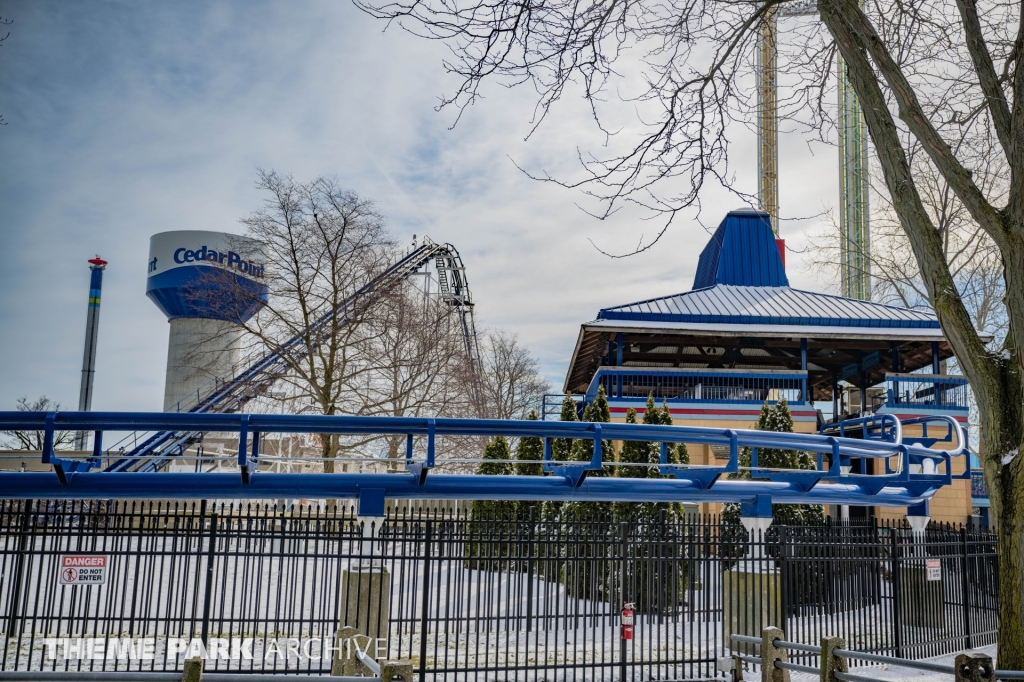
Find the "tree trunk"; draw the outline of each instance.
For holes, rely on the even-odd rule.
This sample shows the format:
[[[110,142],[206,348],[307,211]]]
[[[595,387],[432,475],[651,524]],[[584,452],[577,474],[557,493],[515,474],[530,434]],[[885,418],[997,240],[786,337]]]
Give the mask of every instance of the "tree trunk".
[[[865,119],[896,212],[912,246],[931,303],[977,399],[979,409],[982,463],[997,524],[999,564],[998,668],[1024,670],[1024,496],[1022,458],[1014,456],[1024,443],[1021,406],[1024,401],[1013,330],[1024,321],[1024,287],[1014,286],[1015,266],[1024,267],[1024,250],[1004,238],[1001,244],[1007,288],[1006,307],[1011,321],[1002,353],[993,354],[981,340],[961,299],[936,230],[920,198],[889,104],[882,92],[875,67],[884,72],[891,93],[899,100],[901,117],[912,128],[922,128],[919,120],[923,115],[910,89],[857,3],[846,0],[818,0],[819,14],[834,38],[847,66],[847,72],[861,102]],[[933,152],[951,155],[947,147]],[[868,58],[871,49],[874,63]]]
[[[969,378],[978,401],[982,440],[981,456],[990,500],[996,521],[999,575],[998,593],[999,609],[997,641],[999,669],[1024,670],[1024,487],[1020,483],[1020,457],[1010,455],[1019,451],[1024,441],[1021,417],[1021,387],[1017,359],[1001,359],[1000,384],[987,385],[981,382],[975,387],[973,378]],[[1012,348],[1012,341],[1005,345]]]
[[[331,474],[335,473],[335,462],[333,461],[336,456],[336,449],[335,445],[337,436],[334,434],[327,434],[322,443],[323,472],[326,474]],[[332,498],[326,501],[327,512],[333,514],[337,508],[337,500]]]
[[[1022,615],[1024,595],[1024,528],[1021,511],[1024,507],[1024,490],[1017,486],[1003,494],[1003,508],[998,514],[998,519],[999,603],[999,613],[997,643],[998,648],[997,669],[1024,670],[1024,619]],[[1010,505],[1006,498],[1012,498]]]

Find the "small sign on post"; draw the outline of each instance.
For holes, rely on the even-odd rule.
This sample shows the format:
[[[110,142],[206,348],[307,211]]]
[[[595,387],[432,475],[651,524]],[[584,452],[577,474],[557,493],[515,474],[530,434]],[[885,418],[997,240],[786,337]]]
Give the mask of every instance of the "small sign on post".
[[[941,573],[941,559],[926,559],[927,581],[941,581],[942,576]]]
[[[60,585],[101,585],[106,583],[109,560],[109,555],[84,554],[60,555],[59,576]]]

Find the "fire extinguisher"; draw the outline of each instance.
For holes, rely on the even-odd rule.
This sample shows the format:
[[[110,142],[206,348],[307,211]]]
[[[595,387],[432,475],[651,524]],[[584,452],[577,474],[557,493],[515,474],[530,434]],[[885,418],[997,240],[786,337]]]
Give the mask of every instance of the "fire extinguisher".
[[[621,636],[622,640],[632,640],[634,632],[634,604],[629,602],[624,602],[624,606],[621,615]]]

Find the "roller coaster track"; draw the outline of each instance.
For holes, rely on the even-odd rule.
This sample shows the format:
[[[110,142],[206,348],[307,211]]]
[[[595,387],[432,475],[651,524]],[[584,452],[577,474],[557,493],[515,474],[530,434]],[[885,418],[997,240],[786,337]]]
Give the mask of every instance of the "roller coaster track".
[[[308,338],[323,337],[335,319],[347,322],[356,306],[375,299],[399,285],[433,260],[437,270],[441,299],[459,314],[466,351],[476,377],[481,363],[473,315],[473,303],[460,254],[451,244],[437,244],[426,238],[423,243],[368,282],[338,306],[314,322],[306,331],[287,340],[277,349],[257,358],[226,381],[216,380],[207,384],[207,390],[172,407],[168,411],[199,414],[239,412],[249,401],[266,393],[296,362],[296,357],[304,352]],[[123,443],[132,443],[132,449],[103,469],[109,472],[156,471],[163,467],[169,455],[180,454],[202,436],[200,431],[157,431],[138,443],[138,434],[132,434],[113,447],[115,451]]]
[[[524,421],[452,418],[186,413],[0,412],[0,430],[40,430],[43,434],[41,464],[52,466],[53,472],[0,472],[0,498],[275,499],[291,497],[358,498],[361,515],[382,516],[385,498],[528,500],[741,502],[744,516],[768,517],[773,503],[876,505],[915,508],[915,516],[927,516],[927,502],[942,487],[972,475],[965,433],[953,417],[937,415],[901,420],[892,415],[876,415],[829,425],[820,435],[737,429],[614,423]],[[132,470],[113,473],[90,471],[88,461],[60,457],[53,447],[59,431],[93,431],[97,450],[105,432],[121,432],[133,429],[179,434],[218,432],[238,437],[237,468],[193,473]],[[406,441],[405,470],[386,473],[275,473],[261,468],[261,435],[307,433],[396,436]],[[475,455],[437,452],[436,440],[453,436],[537,438],[543,440],[542,476],[444,474],[444,465],[479,463]],[[660,446],[660,461],[648,463],[660,476],[642,479],[589,474],[624,465],[604,449],[607,441],[646,441]],[[727,447],[728,462],[705,465],[672,464],[667,456],[672,442]],[[811,455],[811,469],[782,469],[759,466],[755,450],[761,448],[801,451]],[[590,461],[562,461],[554,459],[553,442],[565,438],[593,441]],[[932,431],[924,441],[906,435],[905,427],[928,427]],[[954,474],[953,458],[965,457],[964,473]],[[750,466],[741,466],[740,451],[750,451]],[[751,479],[737,481],[734,475],[746,470]],[[942,439],[948,451],[929,447]]]

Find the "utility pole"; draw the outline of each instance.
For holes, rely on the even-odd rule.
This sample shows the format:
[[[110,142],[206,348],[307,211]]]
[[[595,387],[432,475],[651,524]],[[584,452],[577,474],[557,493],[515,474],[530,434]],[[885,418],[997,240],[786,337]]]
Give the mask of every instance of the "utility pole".
[[[82,371],[78,411],[90,411],[95,371],[96,350],[98,337],[102,281],[103,272],[108,262],[98,256],[89,260],[91,276]],[[79,431],[75,438],[75,450],[82,451],[87,448],[87,435],[85,431]]]

